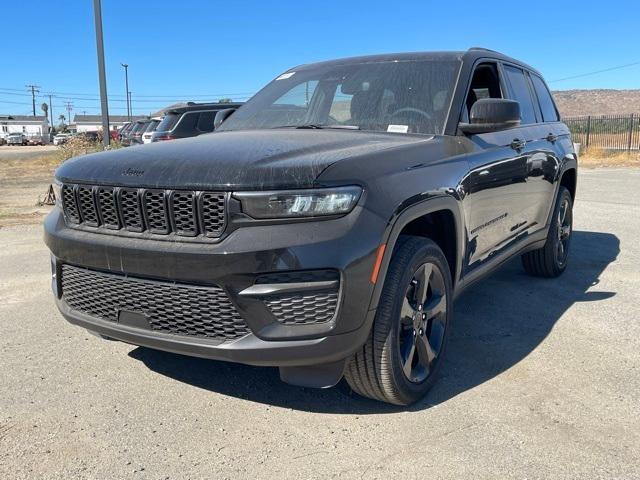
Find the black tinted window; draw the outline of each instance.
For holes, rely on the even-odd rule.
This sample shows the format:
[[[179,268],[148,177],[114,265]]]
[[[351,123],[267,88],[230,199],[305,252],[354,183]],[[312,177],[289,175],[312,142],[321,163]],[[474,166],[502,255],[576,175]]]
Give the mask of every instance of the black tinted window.
[[[176,128],[177,131],[182,132],[187,132],[191,133],[196,130],[196,126],[198,122],[200,112],[190,112],[184,114],[181,119]]]
[[[505,66],[504,70],[507,78],[508,78],[514,97],[514,99],[520,103],[521,117],[522,124],[527,124],[536,123],[535,110],[531,92],[526,78],[522,69],[510,66]]]
[[[557,112],[550,94],[542,79],[536,75],[531,75],[532,82],[539,102],[544,122],[552,122],[558,120]]]
[[[163,132],[167,131],[171,131],[175,126],[181,116],[181,114],[173,112],[170,112],[165,115],[160,123],[157,128],[157,131]]]
[[[212,132],[214,129],[214,119],[216,112],[214,111],[206,111],[200,113],[199,119],[197,125],[197,129],[201,132]]]

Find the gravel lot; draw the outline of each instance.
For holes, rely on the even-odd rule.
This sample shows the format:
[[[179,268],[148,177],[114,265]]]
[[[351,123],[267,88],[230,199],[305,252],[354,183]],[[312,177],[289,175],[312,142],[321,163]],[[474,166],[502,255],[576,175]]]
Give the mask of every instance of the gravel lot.
[[[456,323],[443,378],[422,403],[406,411],[351,396],[344,387],[320,391],[290,387],[279,382],[276,370],[194,359],[102,340],[66,323],[55,309],[49,289],[49,261],[40,226],[16,226],[0,229],[0,446],[0,478],[32,479],[37,478],[375,478],[602,478],[631,479],[640,477],[640,170],[594,170],[581,172],[570,267],[558,280],[531,279],[525,275],[516,261],[464,294],[456,306]]]

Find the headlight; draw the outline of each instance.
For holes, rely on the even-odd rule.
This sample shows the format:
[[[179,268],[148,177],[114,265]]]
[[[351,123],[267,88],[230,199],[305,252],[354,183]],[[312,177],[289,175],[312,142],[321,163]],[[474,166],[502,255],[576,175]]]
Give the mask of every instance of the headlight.
[[[284,191],[256,192],[235,192],[233,196],[241,200],[243,212],[253,218],[259,219],[290,218],[308,217],[334,215],[343,215],[349,213],[357,203],[362,191],[361,187],[353,186],[332,188]]]
[[[55,197],[55,205],[58,207],[62,208],[62,184],[58,181],[55,178],[52,183],[54,193]]]

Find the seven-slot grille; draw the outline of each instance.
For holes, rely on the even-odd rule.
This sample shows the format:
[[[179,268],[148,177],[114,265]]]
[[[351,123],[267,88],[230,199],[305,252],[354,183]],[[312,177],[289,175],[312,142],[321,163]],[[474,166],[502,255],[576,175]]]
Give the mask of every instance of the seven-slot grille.
[[[66,264],[62,265],[61,278],[63,299],[74,310],[111,322],[118,322],[122,311],[139,313],[146,318],[150,329],[172,334],[210,338],[224,341],[243,337],[251,331],[235,308],[222,288],[215,286],[199,286],[134,278],[116,274],[99,272]]]
[[[205,237],[216,238],[221,236],[226,226],[226,194],[222,192],[210,192],[114,187],[64,184],[62,188],[62,203],[65,216],[68,222],[75,225],[141,233],[146,232],[159,235],[174,234],[183,237]]]

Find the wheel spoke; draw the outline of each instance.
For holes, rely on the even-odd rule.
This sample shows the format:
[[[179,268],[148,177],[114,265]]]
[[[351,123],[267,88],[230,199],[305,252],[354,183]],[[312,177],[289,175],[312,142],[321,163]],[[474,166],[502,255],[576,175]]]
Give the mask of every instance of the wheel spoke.
[[[419,268],[414,277],[417,280],[418,284],[415,291],[415,300],[417,305],[423,305],[426,301],[430,279],[433,269],[433,265],[429,264],[424,264]]]
[[[432,296],[426,304],[424,308],[424,313],[426,314],[426,318],[429,319],[442,313],[446,310],[446,295],[434,292]]]
[[[412,379],[412,373],[414,357],[416,353],[416,344],[415,337],[412,337],[407,343],[405,347],[405,351],[402,356],[403,358],[403,369],[404,373],[408,379]]]
[[[417,335],[415,343],[418,356],[418,362],[428,370],[431,363],[435,359],[436,355],[431,346],[428,340],[425,335]]]
[[[411,305],[410,306],[409,300],[405,297],[402,304],[401,311],[401,321],[404,325],[404,323],[412,323],[415,311]]]

